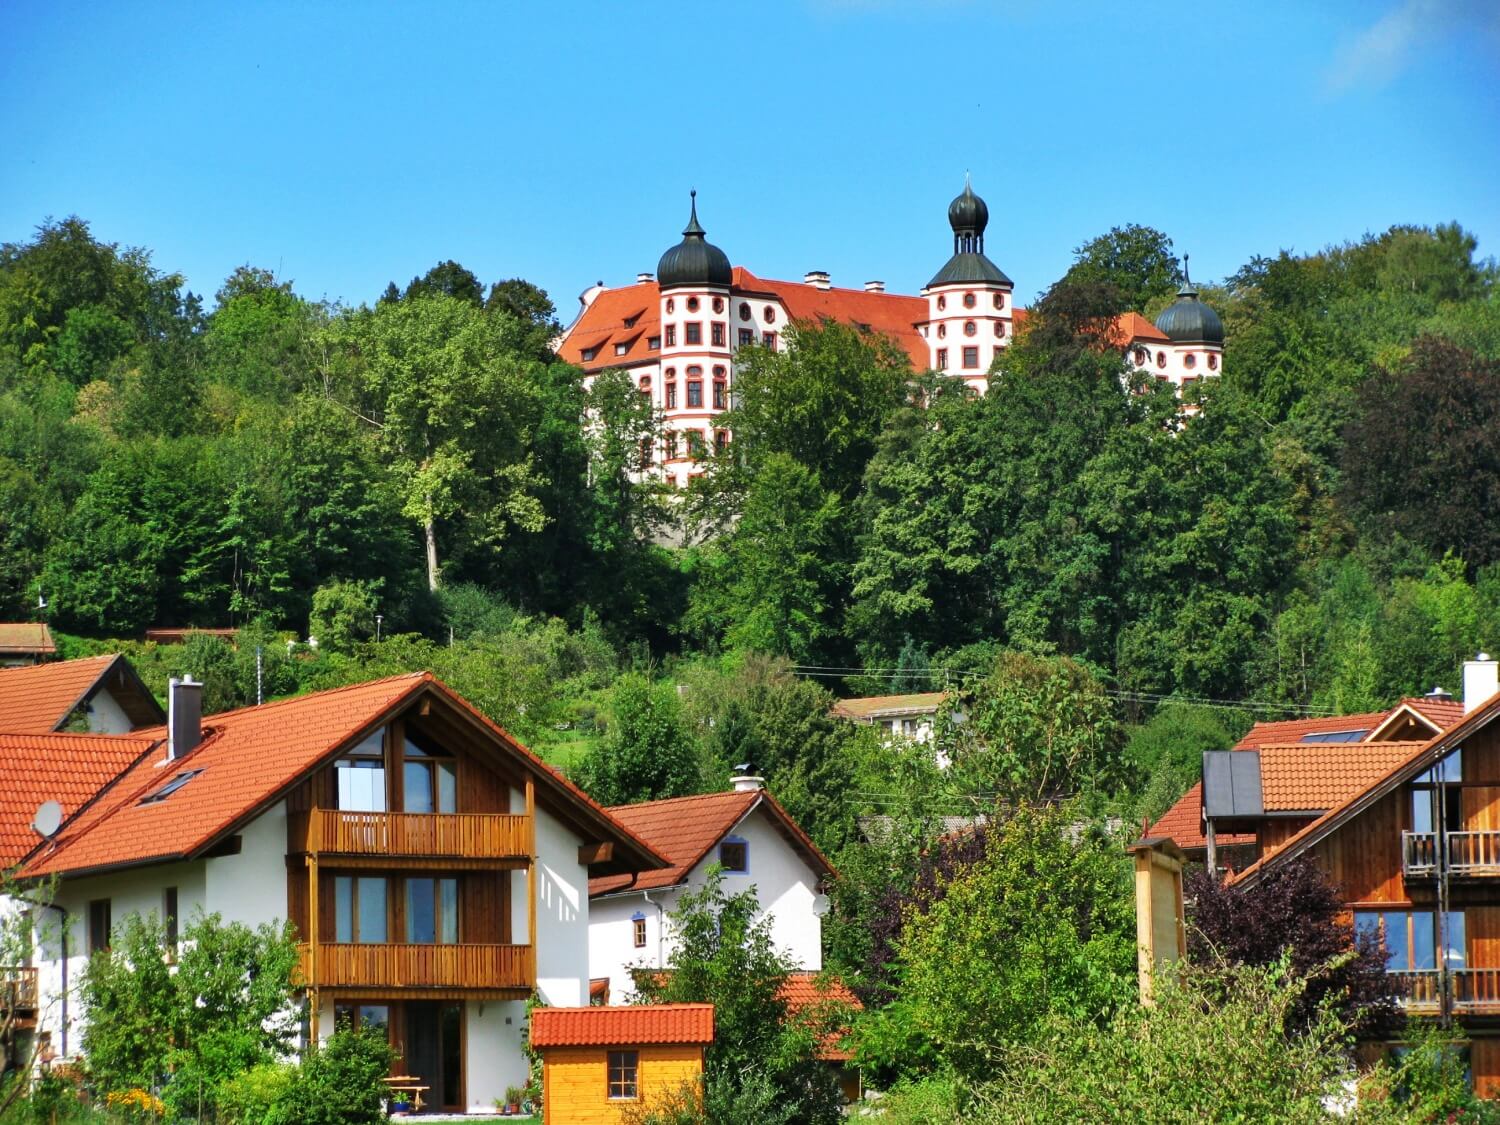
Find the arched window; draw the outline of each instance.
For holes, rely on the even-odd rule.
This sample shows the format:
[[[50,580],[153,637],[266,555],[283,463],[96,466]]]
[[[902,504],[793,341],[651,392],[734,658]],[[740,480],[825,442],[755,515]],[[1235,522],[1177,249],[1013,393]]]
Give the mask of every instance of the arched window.
[[[1210,370],[1216,370],[1218,365],[1218,356],[1214,353],[1210,352],[1207,356],[1207,365]]]
[[[639,381],[639,388],[641,393],[649,395],[651,392],[651,387],[652,381],[650,376],[642,376]]]
[[[774,323],[776,319],[776,311],[774,306],[766,305],[763,311],[763,318],[766,323]]]
[[[1156,361],[1158,368],[1165,368],[1167,363],[1167,356],[1165,351],[1158,352]]]
[[[691,365],[686,368],[686,374],[690,377],[701,377],[702,373],[702,367],[697,365]]]
[[[740,319],[747,321],[752,320],[752,314],[750,306],[747,302],[742,302],[739,306],[738,310]]]
[[[1138,347],[1133,350],[1133,362],[1138,366],[1145,366],[1148,361],[1148,357],[1147,352],[1142,348]]]
[[[937,299],[937,307],[939,311],[945,310],[946,306],[946,297],[943,295],[939,295]]]
[[[997,321],[994,322],[994,335],[997,337],[1003,337],[1005,334],[1005,325],[1003,321]]]
[[[1003,293],[995,293],[993,299],[993,306],[997,311],[1004,307],[1005,298]]]
[[[712,303],[713,311],[716,313],[721,313],[724,308],[724,300],[720,297],[714,297]]]
[[[695,296],[691,296],[687,298],[686,307],[689,312],[696,312],[699,308],[700,304],[699,299]]]
[[[669,314],[675,312],[675,300],[672,298],[668,298],[666,302],[666,312]]]
[[[939,324],[937,330],[937,334],[940,339],[946,337],[946,324]]]

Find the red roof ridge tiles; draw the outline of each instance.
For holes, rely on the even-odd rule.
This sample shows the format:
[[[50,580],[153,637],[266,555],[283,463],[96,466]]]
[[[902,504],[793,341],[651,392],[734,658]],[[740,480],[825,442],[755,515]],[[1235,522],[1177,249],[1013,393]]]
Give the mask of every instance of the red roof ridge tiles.
[[[712,1004],[654,1004],[621,1006],[597,1006],[566,1008],[539,1007],[532,1010],[528,1044],[536,1048],[655,1045],[675,1044],[708,1045],[714,1038],[714,1008]]]

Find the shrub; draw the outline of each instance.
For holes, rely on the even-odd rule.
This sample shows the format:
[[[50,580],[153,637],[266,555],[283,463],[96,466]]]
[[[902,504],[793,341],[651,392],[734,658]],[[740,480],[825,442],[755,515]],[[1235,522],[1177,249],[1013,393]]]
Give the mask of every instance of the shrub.
[[[220,1125],[296,1125],[295,1120],[288,1115],[287,1099],[298,1078],[299,1070],[292,1064],[270,1063],[254,1067],[225,1081],[218,1090],[217,1099]]]
[[[284,1120],[302,1125],[375,1125],[386,1120],[383,1105],[386,1090],[383,1082],[396,1055],[381,1029],[345,1029],[336,1032],[321,1044],[310,1049],[304,1058],[293,1083],[280,1103],[287,1115]]]

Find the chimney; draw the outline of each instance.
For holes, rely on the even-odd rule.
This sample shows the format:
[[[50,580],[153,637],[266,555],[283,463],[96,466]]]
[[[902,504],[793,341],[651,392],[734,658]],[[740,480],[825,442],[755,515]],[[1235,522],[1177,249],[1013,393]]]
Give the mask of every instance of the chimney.
[[[866,292],[877,293],[882,293],[886,292],[884,280],[870,280],[865,283],[864,288]]]
[[[652,282],[654,279],[654,273],[647,271],[642,271],[637,274],[637,283],[642,284]]]
[[[174,761],[187,754],[200,743],[202,735],[202,684],[195,682],[189,675],[179,679],[174,677],[169,680],[168,723],[168,742],[167,761]]]
[[[1434,702],[1453,702],[1453,698],[1452,694],[1440,686],[1435,686],[1431,691],[1425,694],[1424,698]]]
[[[746,763],[735,768],[735,774],[730,778],[734,791],[742,792],[763,790],[765,786],[765,780],[763,776],[749,774],[750,765]]]
[[[830,275],[827,271],[815,270],[806,272],[804,279],[805,284],[818,288],[826,290],[831,288],[831,282]]]
[[[1500,665],[1486,653],[1480,651],[1475,659],[1464,663],[1463,672],[1463,701],[1465,714],[1472,712],[1500,691]]]

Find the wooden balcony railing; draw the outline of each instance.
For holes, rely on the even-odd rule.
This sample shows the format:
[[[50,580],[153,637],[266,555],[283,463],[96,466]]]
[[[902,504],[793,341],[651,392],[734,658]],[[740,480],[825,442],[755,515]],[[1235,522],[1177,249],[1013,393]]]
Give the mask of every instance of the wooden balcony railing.
[[[1393,978],[1404,1010],[1411,1014],[1437,1014],[1440,1009],[1440,984],[1438,972],[1434,969],[1393,972],[1388,974]]]
[[[1500,876],[1500,831],[1454,831],[1445,834],[1444,861],[1451,875],[1464,878]],[[1438,873],[1438,846],[1436,833],[1403,832],[1403,872],[1406,878],[1432,878]]]
[[[351,811],[315,809],[293,822],[293,849],[316,854],[505,860],[524,861],[529,857],[531,825],[525,815],[476,813],[438,814]],[[303,846],[296,846],[299,833]]]
[[[1452,1000],[1452,1012],[1461,1015],[1500,1015],[1500,968],[1455,968],[1448,971]],[[1404,1011],[1414,1015],[1437,1014],[1440,1010],[1441,996],[1439,974],[1435,969],[1395,972],[1390,974],[1397,982]]]
[[[25,967],[0,967],[0,1014],[6,1013],[35,1012],[38,1001],[37,969]]]
[[[504,989],[532,989],[535,985],[534,947],[524,945],[365,943],[319,943],[314,959],[311,945],[300,946],[302,979],[307,986],[381,991],[407,989],[497,990]]]

